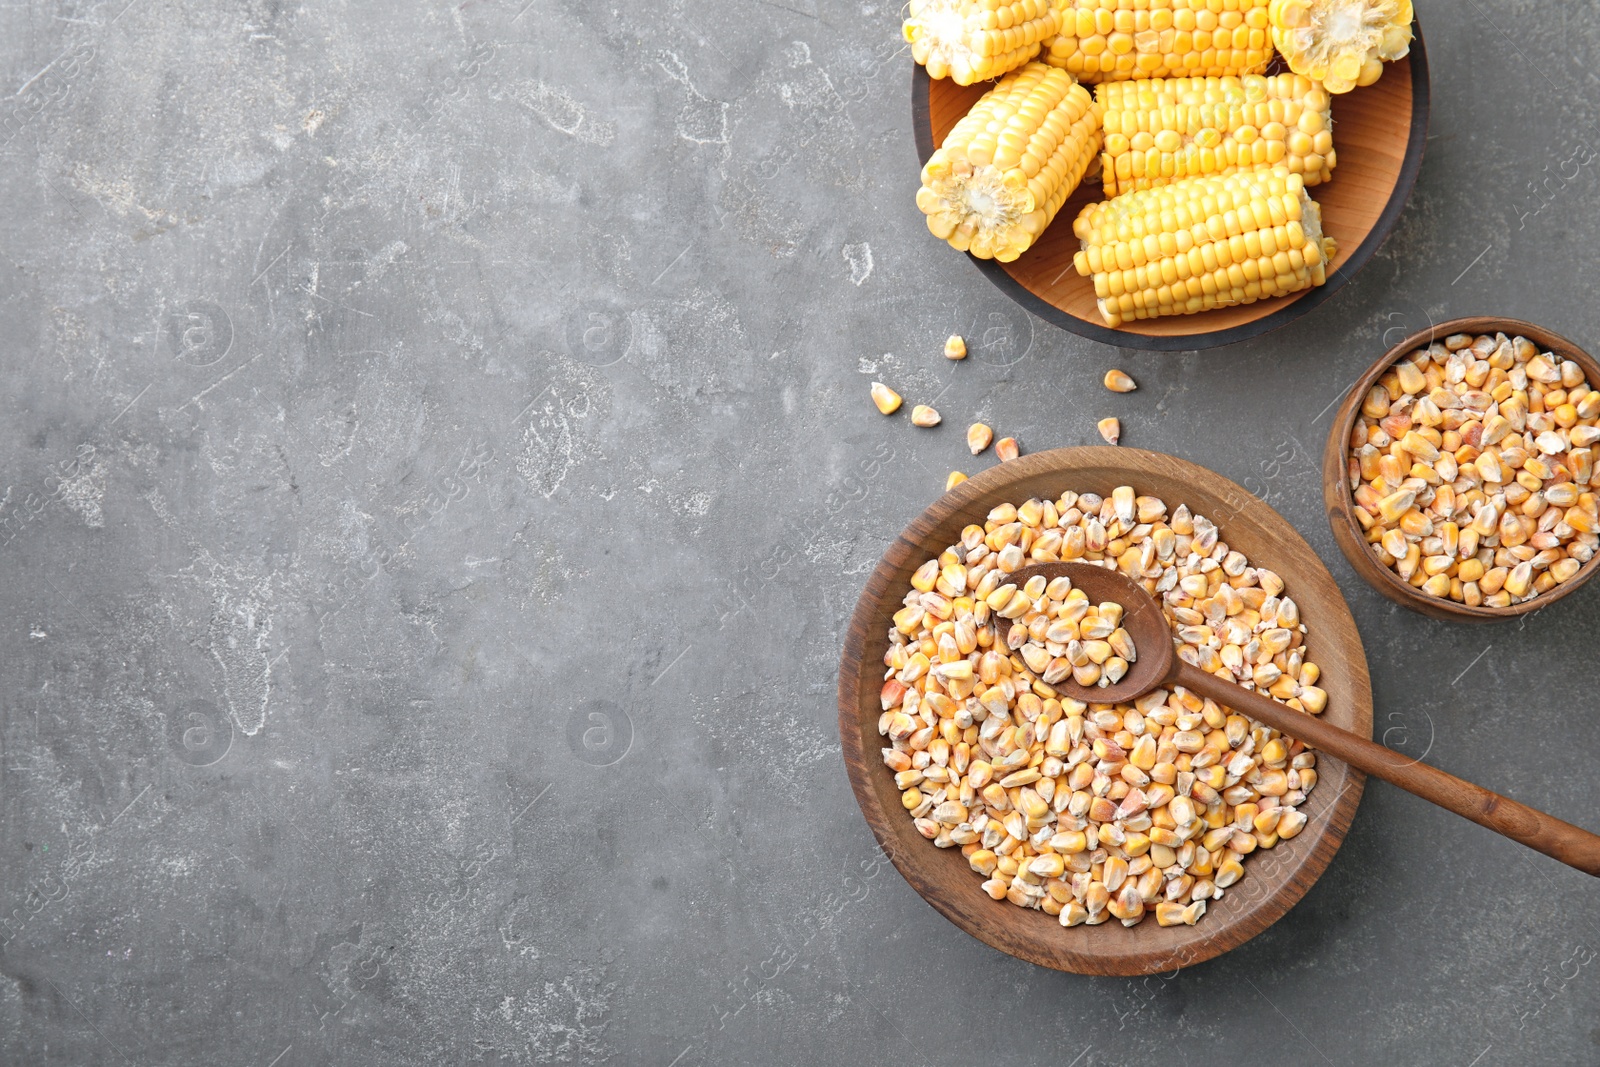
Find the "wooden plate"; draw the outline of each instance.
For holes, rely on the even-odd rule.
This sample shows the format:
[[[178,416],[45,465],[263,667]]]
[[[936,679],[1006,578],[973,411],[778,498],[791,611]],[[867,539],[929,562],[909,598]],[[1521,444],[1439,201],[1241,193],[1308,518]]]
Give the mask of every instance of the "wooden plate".
[[[846,768],[859,805],[882,848],[913,888],[956,925],[995,948],[1039,965],[1085,974],[1132,975],[1167,972],[1212,958],[1260,933],[1298,901],[1322,872],[1343,840],[1363,790],[1365,776],[1326,756],[1318,763],[1319,781],[1302,809],[1310,821],[1297,838],[1246,858],[1244,877],[1194,926],[1160,927],[1151,918],[1130,929],[1117,922],[1064,929],[1055,917],[990,899],[958,849],[939,849],[914,830],[890,771],[882,762],[877,727],[888,630],[916,567],[958,540],[961,529],[1000,503],[1057,496],[1068,489],[1106,494],[1126,483],[1175,507],[1180,503],[1218,523],[1223,540],[1283,577],[1309,628],[1308,658],[1323,668],[1320,684],[1329,694],[1325,718],[1364,737],[1372,735],[1372,704],[1366,659],[1354,621],[1334,581],[1309,545],[1270,507],[1228,479],[1181,459],[1133,449],[1098,446],[1052,450],[1001,463],[944,495],[913,521],[889,548],[867,582],[850,623],[841,657],[838,694],[840,735]]]
[[[1388,64],[1379,82],[1334,97],[1333,112],[1337,164],[1331,181],[1308,190],[1321,207],[1324,232],[1336,239],[1339,248],[1325,285],[1293,295],[1193,315],[1136,321],[1115,329],[1105,326],[1096,307],[1092,279],[1081,277],[1071,263],[1080,246],[1071,226],[1082,207],[1103,197],[1099,180],[1087,180],[1071,196],[1037,243],[1012,263],[969,257],[992,282],[1028,311],[1067,330],[1096,341],[1125,348],[1168,351],[1188,351],[1220,347],[1260,335],[1291,322],[1327,300],[1366,264],[1396,225],[1420,170],[1426,141],[1430,102],[1428,63],[1419,22],[1408,59]],[[992,82],[963,87],[948,79],[930,79],[923,68],[913,63],[912,116],[919,157],[924,163]],[[926,239],[936,251],[955,254],[930,235]]]
[[[1549,592],[1510,607],[1473,607],[1447,599],[1436,598],[1418,591],[1373,557],[1363,530],[1355,516],[1353,498],[1346,473],[1347,444],[1363,399],[1381,375],[1402,357],[1435,341],[1459,333],[1475,335],[1502,332],[1510,336],[1524,336],[1543,350],[1579,364],[1591,386],[1600,385],[1600,362],[1563,336],[1532,323],[1498,317],[1471,317],[1449,320],[1404,338],[1371,366],[1346,397],[1333,421],[1323,455],[1324,500],[1334,538],[1355,571],[1384,596],[1420,614],[1447,621],[1488,622],[1505,620],[1542,609],[1575,591],[1600,569],[1600,553],[1593,557],[1578,573]]]

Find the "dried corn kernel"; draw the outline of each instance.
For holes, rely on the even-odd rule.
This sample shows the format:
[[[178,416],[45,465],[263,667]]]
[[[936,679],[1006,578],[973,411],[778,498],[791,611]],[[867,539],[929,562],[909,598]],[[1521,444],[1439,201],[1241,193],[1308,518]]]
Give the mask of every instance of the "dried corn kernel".
[[[900,395],[881,382],[872,382],[871,387],[871,393],[873,401],[882,414],[889,415],[897,411],[903,403]]]
[[[1124,372],[1115,368],[1106,372],[1103,384],[1108,390],[1119,393],[1125,393],[1133,391],[1137,388],[1136,382]]]

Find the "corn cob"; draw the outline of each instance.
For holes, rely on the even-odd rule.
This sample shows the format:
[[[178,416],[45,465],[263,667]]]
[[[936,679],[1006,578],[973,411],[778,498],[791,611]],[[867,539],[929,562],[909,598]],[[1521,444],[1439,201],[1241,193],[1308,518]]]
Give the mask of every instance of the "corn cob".
[[[1194,177],[1085,206],[1073,228],[1084,245],[1074,260],[1079,274],[1093,277],[1100,314],[1113,328],[1128,320],[1191,313],[1283,295],[1324,283],[1326,262],[1336,253],[1333,239],[1322,236],[1319,207],[1306,194],[1302,178],[1280,166],[1219,176]]]
[[[1412,35],[1412,0],[1271,0],[1269,15],[1272,41],[1292,71],[1322,81],[1328,92],[1337,94],[1375,82],[1381,75],[1384,61],[1407,56]]]
[[[1095,94],[1103,110],[1104,137],[1102,179],[1106,196],[1162,185],[1190,176],[1228,173],[1256,166],[1280,164],[1303,177],[1307,187],[1329,180],[1336,158],[1332,147],[1330,95],[1308,77],[1292,74],[1261,76],[1162,79],[1099,84]]]
[[[1064,71],[1035,62],[1003,78],[954,127],[923,168],[916,206],[925,213],[930,231],[954,247],[979,257],[1009,262],[1026,250],[1049,224],[1097,156],[1101,144],[1100,111],[1089,92]]]
[[[1269,37],[1268,0],[1059,0],[1061,28],[1057,36],[1046,43],[1043,59],[1074,74],[1086,83],[1174,76],[1218,76],[1261,72],[1274,55]]]
[[[960,86],[995,78],[1017,68],[1037,56],[1044,41],[1056,33],[1060,21],[1053,0],[910,0],[908,15],[903,25],[903,36],[911,46],[913,58],[934,78],[950,77]]]

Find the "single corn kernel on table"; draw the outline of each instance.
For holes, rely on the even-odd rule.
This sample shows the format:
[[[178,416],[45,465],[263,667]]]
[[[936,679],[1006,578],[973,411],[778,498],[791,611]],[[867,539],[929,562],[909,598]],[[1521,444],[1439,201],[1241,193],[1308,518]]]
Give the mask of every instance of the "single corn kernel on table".
[[[929,231],[919,210],[900,3],[830,0],[283,4],[114,2],[0,6],[0,443],[0,1065],[600,1065],[1060,1063],[1594,1064],[1600,1056],[1600,914],[1589,878],[1379,781],[1368,781],[1337,855],[1278,923],[1213,961],[1143,979],[1090,978],[1038,968],[986,947],[927,905],[877,850],[842,769],[834,698],[842,628],[872,566],[957,469],[977,479],[1002,451],[1103,443],[1096,423],[1116,418],[1122,446],[1163,451],[1209,467],[1267,500],[1308,540],[1347,597],[1373,674],[1373,740],[1593,831],[1600,722],[1592,710],[1600,582],[1513,621],[1472,627],[1425,619],[1388,601],[1346,565],[1325,519],[1318,458],[1344,391],[1390,346],[1435,322],[1473,314],[1528,319],[1600,352],[1592,289],[1600,207],[1588,71],[1600,66],[1600,9],[1555,1],[1419,5],[1432,66],[1432,137],[1410,206],[1378,257],[1314,312],[1269,336],[1201,354],[1117,350],[1032,318]],[[1191,927],[1074,927],[1085,934],[1205,933],[1227,918],[1220,904]],[[1337,129],[1332,188],[1355,171]],[[891,416],[872,405],[874,380],[903,398]],[[1259,849],[1230,895],[1262,877]]]

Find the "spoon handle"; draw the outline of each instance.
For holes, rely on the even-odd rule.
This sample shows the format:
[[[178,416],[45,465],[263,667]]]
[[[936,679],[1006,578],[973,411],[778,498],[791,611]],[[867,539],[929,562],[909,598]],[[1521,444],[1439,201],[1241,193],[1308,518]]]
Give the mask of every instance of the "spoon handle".
[[[1258,693],[1244,689],[1180,660],[1171,681],[1302,741],[1320,751],[1335,756],[1364,773],[1372,775],[1593,876],[1600,876],[1600,836],[1412,759],[1334,725],[1288,707]]]

